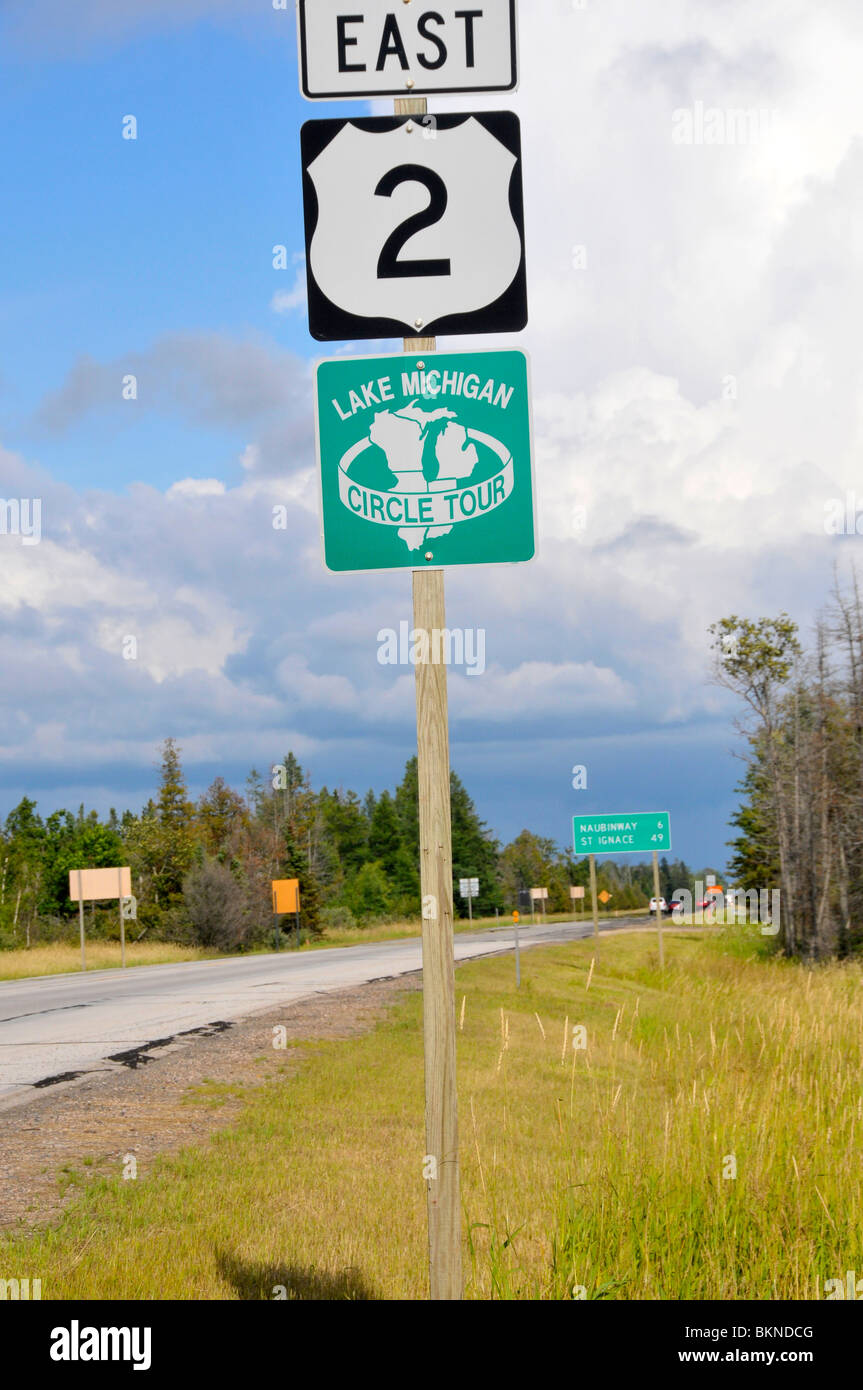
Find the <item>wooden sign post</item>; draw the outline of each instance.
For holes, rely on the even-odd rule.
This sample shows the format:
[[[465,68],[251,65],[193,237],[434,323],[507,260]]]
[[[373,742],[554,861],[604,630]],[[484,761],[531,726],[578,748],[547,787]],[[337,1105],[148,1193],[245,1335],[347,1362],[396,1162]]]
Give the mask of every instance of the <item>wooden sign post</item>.
[[[459,1300],[463,1296],[456,1067],[456,1022],[453,935],[453,904],[447,680],[446,662],[431,663],[435,633],[446,629],[444,571],[440,570],[413,570],[413,620],[416,633],[426,632],[426,661],[416,661],[416,689],[422,936],[426,1151],[432,1176],[427,1179],[430,1291],[431,1300]],[[400,98],[395,101],[395,115],[426,115],[427,98]],[[436,351],[435,338],[404,339],[405,353]]]
[[[589,862],[590,864],[590,885],[593,919],[595,944],[597,952],[599,947],[599,927],[598,910],[596,864],[595,855],[591,854]]]
[[[662,906],[660,896],[660,884],[658,851],[654,850],[652,854],[654,890],[654,897],[656,904],[656,909],[658,936],[659,959],[660,969],[664,969],[664,949],[662,929]]]
[[[121,962],[121,968],[125,969],[126,965],[125,946],[125,920],[123,912],[124,895],[123,892],[123,871],[122,867],[118,867],[118,902],[120,922]]]
[[[79,908],[80,939],[81,953],[81,970],[86,972],[85,935],[84,908],[82,870],[77,870],[77,877]]]
[[[388,0],[355,0],[346,16],[337,0],[299,0],[298,41],[304,95],[315,100],[395,95],[395,116],[305,122],[301,134],[310,333],[321,343],[402,337],[407,361],[334,358],[315,368],[316,441],[321,473],[322,538],[325,564],[334,573],[412,569],[414,630],[426,653],[415,658],[416,679],[426,1118],[426,1159],[431,1299],[461,1299],[462,1285],[456,1079],[452,867],[446,658],[439,655],[445,627],[444,566],[527,562],[536,553],[528,361],[523,351],[450,354],[435,367],[424,358],[436,351],[435,325],[448,334],[520,331],[527,323],[527,304],[520,123],[505,110],[427,118],[427,91],[511,90],[517,79],[516,0],[487,0],[482,10],[430,15],[448,34],[465,40],[463,63],[454,44],[434,39],[441,61],[408,39],[418,67],[407,71],[401,33],[429,40],[423,6],[395,6]],[[384,488],[367,455],[371,445],[383,450],[398,486]],[[412,241],[428,229],[439,254],[426,256]],[[431,200],[425,210],[406,217],[420,187]],[[384,407],[365,419],[340,401]],[[374,73],[363,56],[367,40],[378,56]],[[359,400],[353,375],[374,381]],[[395,197],[405,183],[415,188],[407,203]],[[426,433],[444,417],[447,425],[440,435]],[[418,433],[409,439],[403,426],[412,420]],[[485,372],[483,390],[468,389]]]

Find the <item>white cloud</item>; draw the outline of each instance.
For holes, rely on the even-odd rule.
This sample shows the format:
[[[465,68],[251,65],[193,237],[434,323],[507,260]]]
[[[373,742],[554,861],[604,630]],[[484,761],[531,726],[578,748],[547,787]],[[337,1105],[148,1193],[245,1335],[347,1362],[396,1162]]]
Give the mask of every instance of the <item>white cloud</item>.
[[[644,731],[698,741],[682,724],[711,728],[726,706],[707,685],[707,624],[730,610],[760,615],[786,608],[805,625],[829,588],[833,559],[861,549],[824,535],[824,504],[852,487],[863,497],[863,352],[853,307],[863,299],[863,102],[863,13],[857,0],[814,6],[807,0],[680,0],[639,8],[619,1],[522,0],[522,86],[511,102],[494,97],[470,105],[514,105],[523,120],[531,324],[521,340],[532,352],[540,555],[533,565],[452,571],[447,578],[449,623],[486,627],[489,668],[482,677],[451,676],[453,720],[472,730],[485,719],[501,742],[533,720],[561,733],[589,725],[609,738]],[[261,339],[235,341],[226,334],[170,337],[104,365],[84,357],[39,412],[44,428],[61,430],[91,410],[115,407],[120,366],[149,382],[139,405],[177,414],[190,425],[243,427],[242,484],[183,477],[163,497],[142,485],[129,500],[91,494],[80,504],[13,459],[0,492],[45,495],[46,539],[29,553],[6,546],[0,610],[13,629],[20,665],[4,674],[25,759],[50,710],[21,710],[18,679],[36,683],[47,634],[81,687],[78,739],[95,700],[108,726],[135,686],[112,652],[128,612],[141,622],[149,683],[202,744],[256,747],[290,715],[292,735],[321,750],[334,740],[367,739],[369,781],[396,728],[409,750],[414,676],[377,667],[375,633],[410,615],[409,575],[337,577],[320,562],[309,365]],[[768,137],[746,146],[674,145],[671,113],[700,101],[709,106],[776,111],[779,119]],[[272,302],[275,313],[300,307],[302,271]],[[108,4],[83,11],[85,23],[114,23]],[[497,340],[451,339],[441,348],[497,347]],[[273,531],[272,506],[288,507],[289,530]],[[133,747],[153,735],[141,714]],[[377,344],[356,343],[333,351],[374,352]],[[587,268],[576,269],[572,248],[584,246]],[[464,99],[434,103],[458,111]]]
[[[223,496],[225,492],[225,485],[221,480],[209,478],[205,479],[186,478],[175,483],[169,488],[166,495],[170,498],[175,497],[190,498]]]
[[[307,282],[305,262],[304,257],[300,257],[302,264],[297,266],[293,285],[290,290],[277,291],[272,298],[270,307],[275,313],[282,314],[290,313],[299,309],[305,309],[307,293]],[[294,260],[298,259],[295,255]]]

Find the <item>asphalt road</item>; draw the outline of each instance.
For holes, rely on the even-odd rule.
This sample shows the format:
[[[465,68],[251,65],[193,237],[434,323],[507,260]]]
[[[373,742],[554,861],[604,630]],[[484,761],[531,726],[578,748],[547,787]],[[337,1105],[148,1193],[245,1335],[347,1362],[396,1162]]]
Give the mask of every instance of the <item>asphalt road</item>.
[[[59,975],[0,983],[0,1109],[25,1101],[51,1085],[71,1080],[84,1073],[135,1065],[137,1051],[171,1044],[179,1035],[216,1026],[283,1003],[375,980],[415,972],[421,968],[420,940],[409,939],[300,953],[287,952],[211,961]],[[510,926],[455,936],[456,962],[512,949],[514,931]],[[531,926],[522,924],[519,935],[523,948],[590,936],[591,922]],[[642,917],[604,922],[603,931],[646,924]]]

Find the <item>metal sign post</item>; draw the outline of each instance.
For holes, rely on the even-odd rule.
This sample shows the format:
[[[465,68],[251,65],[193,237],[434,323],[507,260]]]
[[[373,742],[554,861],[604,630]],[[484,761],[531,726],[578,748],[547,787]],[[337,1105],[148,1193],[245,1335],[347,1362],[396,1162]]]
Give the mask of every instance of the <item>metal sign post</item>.
[[[467,900],[469,913],[469,919],[472,923],[472,899],[479,896],[479,882],[478,878],[463,879],[459,880],[459,890],[461,898]]]

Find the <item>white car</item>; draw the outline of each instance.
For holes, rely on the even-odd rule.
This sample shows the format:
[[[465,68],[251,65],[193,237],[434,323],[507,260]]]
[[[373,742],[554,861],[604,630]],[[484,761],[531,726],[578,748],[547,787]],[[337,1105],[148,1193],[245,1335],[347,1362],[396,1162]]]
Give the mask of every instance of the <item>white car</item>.
[[[658,901],[654,896],[650,901],[649,909],[651,913],[657,913],[657,900],[659,905],[659,910],[663,912],[667,912],[667,907],[666,900],[662,896]]]

